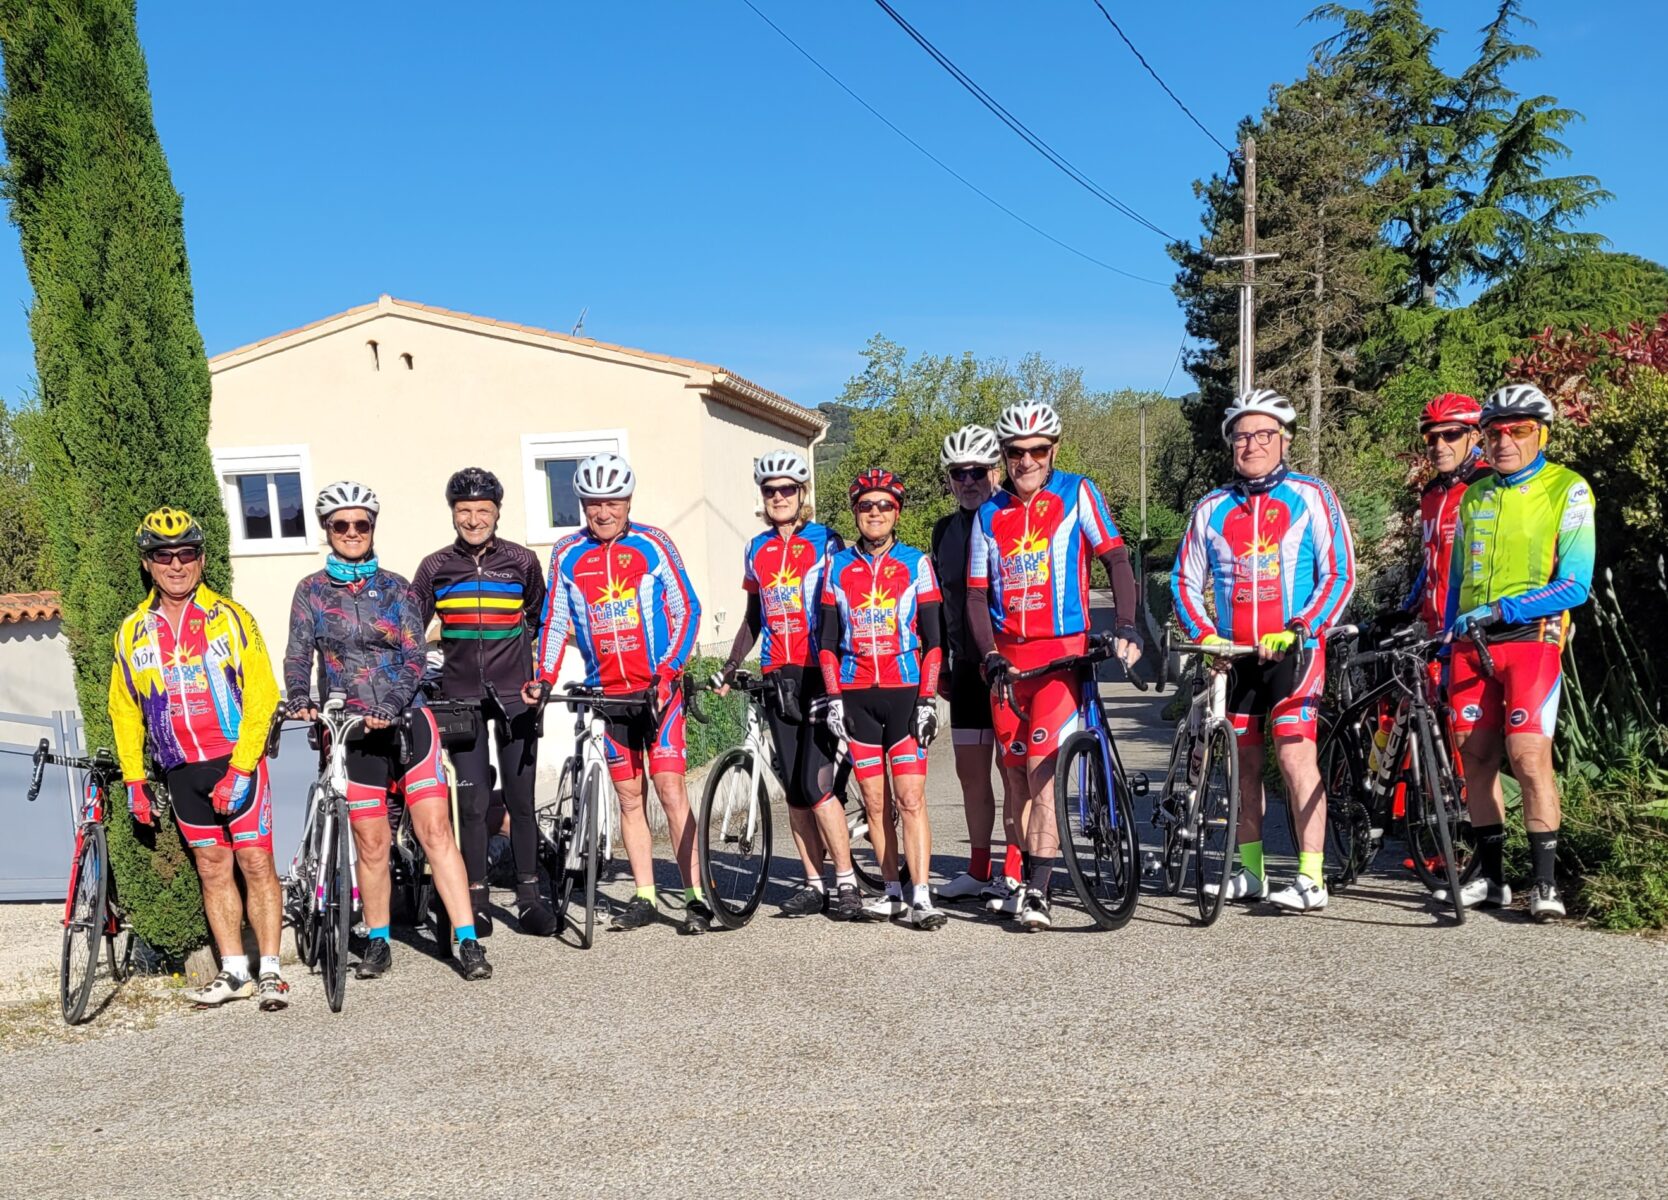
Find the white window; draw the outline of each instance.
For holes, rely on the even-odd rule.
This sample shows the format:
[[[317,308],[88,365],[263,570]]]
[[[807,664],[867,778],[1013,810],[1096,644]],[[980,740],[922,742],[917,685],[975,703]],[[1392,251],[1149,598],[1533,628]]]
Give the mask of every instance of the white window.
[[[579,502],[572,489],[573,478],[578,462],[589,455],[609,452],[629,457],[625,430],[597,430],[571,433],[524,435],[522,441],[527,538],[530,544],[551,544],[578,528],[582,522]]]
[[[223,500],[230,524],[230,550],[237,555],[311,553],[318,544],[311,517],[312,480],[305,446],[276,446],[215,450],[212,457],[223,489]]]

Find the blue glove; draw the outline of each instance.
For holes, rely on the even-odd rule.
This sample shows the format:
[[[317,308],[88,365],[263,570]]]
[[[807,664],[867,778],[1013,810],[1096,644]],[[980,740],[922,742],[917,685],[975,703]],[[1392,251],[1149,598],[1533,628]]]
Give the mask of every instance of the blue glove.
[[[1493,605],[1483,605],[1461,614],[1455,620],[1452,632],[1454,637],[1466,637],[1473,626],[1484,627],[1494,623],[1499,618]]]

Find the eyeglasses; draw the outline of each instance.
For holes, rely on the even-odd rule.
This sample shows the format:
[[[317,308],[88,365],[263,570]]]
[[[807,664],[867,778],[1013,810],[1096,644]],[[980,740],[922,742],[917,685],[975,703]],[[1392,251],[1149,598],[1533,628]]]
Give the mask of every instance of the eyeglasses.
[[[1471,431],[1464,428],[1451,428],[1429,431],[1422,436],[1427,446],[1434,447],[1439,443],[1452,444],[1463,440]]]
[[[982,467],[959,467],[950,469],[949,476],[953,481],[966,484],[978,482],[987,478],[988,468]]]
[[[1533,435],[1538,435],[1540,427],[1538,422],[1531,420],[1510,422],[1496,422],[1485,427],[1483,431],[1485,438],[1491,441],[1497,441],[1507,438],[1521,440]]]
[[[1052,443],[1025,447],[1011,445],[1004,447],[1005,457],[1011,462],[1018,462],[1028,457],[1037,462],[1045,462],[1054,448]]]
[[[1258,447],[1266,447],[1282,432],[1277,429],[1264,429],[1260,430],[1232,434],[1229,439],[1232,446],[1236,449],[1243,449],[1254,443]]]
[[[175,549],[165,549],[153,551],[147,556],[150,562],[161,565],[171,565],[177,562],[184,565],[189,565],[198,561],[202,555],[201,548],[188,546]]]
[[[874,512],[889,513],[896,511],[898,506],[890,500],[859,500],[855,506],[856,511],[861,514],[866,514]]]
[[[373,527],[373,523],[367,519],[340,519],[330,522],[329,528],[334,533],[340,536],[350,532],[362,535],[369,534]]]
[[[767,499],[792,497],[799,493],[800,489],[799,484],[789,484],[787,485],[762,485],[760,489],[762,496]]]

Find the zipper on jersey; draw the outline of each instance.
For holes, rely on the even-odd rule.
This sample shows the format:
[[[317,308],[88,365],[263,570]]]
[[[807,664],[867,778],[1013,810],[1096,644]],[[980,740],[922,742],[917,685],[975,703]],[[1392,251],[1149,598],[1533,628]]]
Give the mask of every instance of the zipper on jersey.
[[[618,616],[610,603],[609,615],[609,630],[613,636],[614,655],[616,659],[616,665],[623,682],[627,677],[624,656],[620,649],[620,638]],[[615,592],[613,568],[613,556],[609,551],[614,543],[603,543],[607,587],[604,596],[612,596]],[[643,631],[646,645],[646,630]]]
[[[1251,644],[1256,644],[1259,639],[1258,635],[1259,625],[1258,617],[1260,605],[1259,596],[1261,577],[1261,565],[1258,561],[1258,556],[1261,552],[1260,523],[1260,495],[1252,494],[1253,537],[1251,551],[1252,556],[1253,574],[1251,594],[1251,611],[1252,631]]]
[[[475,653],[478,677],[478,694],[481,699],[486,697],[484,663],[484,647],[482,639],[484,612],[482,605],[482,588],[484,580],[482,565],[484,554],[480,556],[473,556],[477,582],[476,595],[476,615],[477,619]]]

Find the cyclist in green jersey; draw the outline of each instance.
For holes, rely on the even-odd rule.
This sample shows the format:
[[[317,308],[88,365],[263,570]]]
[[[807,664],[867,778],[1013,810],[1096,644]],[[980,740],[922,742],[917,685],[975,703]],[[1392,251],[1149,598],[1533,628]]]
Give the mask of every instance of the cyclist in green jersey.
[[[1455,641],[1450,689],[1454,731],[1460,741],[1469,809],[1481,862],[1479,876],[1461,890],[1463,904],[1509,905],[1512,893],[1503,879],[1504,816],[1496,784],[1504,752],[1521,787],[1533,869],[1530,915],[1543,922],[1566,914],[1554,881],[1554,864],[1561,813],[1552,749],[1561,685],[1561,653],[1569,623],[1569,611],[1588,600],[1593,569],[1595,537],[1592,489],[1581,476],[1546,459],[1544,450],[1555,409],[1533,385],[1515,383],[1490,395],[1479,418],[1493,474],[1470,485],[1463,499],[1453,540],[1446,618]],[[1484,632],[1495,671],[1485,675],[1472,633]]]

